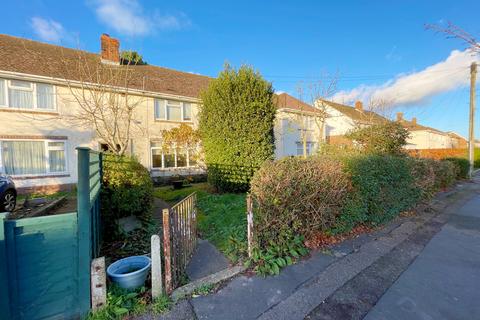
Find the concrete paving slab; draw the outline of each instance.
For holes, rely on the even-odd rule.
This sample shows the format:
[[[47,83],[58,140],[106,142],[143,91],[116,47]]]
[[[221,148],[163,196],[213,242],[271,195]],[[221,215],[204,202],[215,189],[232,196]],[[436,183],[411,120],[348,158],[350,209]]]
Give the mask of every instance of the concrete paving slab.
[[[240,276],[235,278],[223,288],[215,294],[192,299],[191,301],[198,319],[220,320],[251,319],[255,319],[265,311],[274,305],[292,294],[296,288],[316,274],[326,268],[335,258],[332,256],[316,252],[307,260],[303,260],[296,264],[285,268],[280,275],[266,278],[255,276],[250,277],[244,276]]]
[[[190,262],[187,267],[186,272],[190,280],[193,281],[200,279],[211,274],[213,274],[225,269],[229,267],[229,261],[216,247],[206,240],[199,240],[197,246]]]

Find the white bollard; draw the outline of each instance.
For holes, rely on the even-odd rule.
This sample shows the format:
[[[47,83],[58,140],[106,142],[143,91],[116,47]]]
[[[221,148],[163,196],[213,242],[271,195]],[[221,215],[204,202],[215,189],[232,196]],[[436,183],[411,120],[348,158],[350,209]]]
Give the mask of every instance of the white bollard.
[[[152,235],[151,240],[151,269],[152,275],[151,279],[152,283],[152,300],[154,300],[162,295],[163,290],[162,281],[161,257],[161,254],[160,237],[157,235]]]

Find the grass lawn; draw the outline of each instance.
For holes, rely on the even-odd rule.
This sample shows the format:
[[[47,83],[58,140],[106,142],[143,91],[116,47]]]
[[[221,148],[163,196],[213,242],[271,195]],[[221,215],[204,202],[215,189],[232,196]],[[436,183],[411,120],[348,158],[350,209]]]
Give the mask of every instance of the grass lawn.
[[[175,191],[171,186],[155,188],[155,196],[162,199],[170,204],[176,203],[193,192],[197,192],[199,212],[198,217],[198,227],[202,238],[210,241],[233,260],[238,257],[239,251],[243,251],[246,245],[246,206],[245,193],[239,194],[225,193],[223,194],[215,193],[208,183],[198,183]]]

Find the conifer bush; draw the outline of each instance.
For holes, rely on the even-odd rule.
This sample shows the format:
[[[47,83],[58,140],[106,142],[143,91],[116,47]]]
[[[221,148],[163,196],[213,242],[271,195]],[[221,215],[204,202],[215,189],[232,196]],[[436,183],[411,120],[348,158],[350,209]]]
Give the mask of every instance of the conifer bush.
[[[273,158],[274,152],[274,121],[276,110],[273,100],[274,92],[271,83],[267,82],[259,73],[247,66],[242,66],[237,70],[227,66],[216,79],[211,80],[209,86],[201,95],[202,104],[199,117],[199,128],[205,155],[205,162],[207,166],[209,182],[221,191],[238,192],[248,190],[250,180],[254,173],[265,161]]]

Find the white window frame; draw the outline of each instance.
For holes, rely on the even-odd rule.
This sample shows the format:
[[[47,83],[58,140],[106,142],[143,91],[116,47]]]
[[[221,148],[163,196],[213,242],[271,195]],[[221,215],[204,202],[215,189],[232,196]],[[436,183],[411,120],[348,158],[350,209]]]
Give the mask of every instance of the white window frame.
[[[316,142],[314,141],[308,141],[306,142],[307,146],[307,156],[309,155],[313,155],[315,150],[314,150],[316,146]],[[301,141],[296,141],[296,155],[299,156],[303,156],[303,142]],[[299,154],[298,150],[301,150],[301,153]],[[300,147],[302,149],[299,149],[299,145]]]
[[[3,141],[28,141],[39,142],[39,141],[44,143],[45,157],[44,162],[46,170],[46,173],[36,174],[9,175],[15,177],[31,177],[54,176],[59,176],[69,174],[68,148],[68,140],[46,139],[0,139],[0,172],[5,173],[3,158]],[[59,172],[50,172],[49,151],[52,150],[59,150],[58,147],[49,147],[48,144],[50,142],[63,142],[64,144],[63,150],[65,155],[65,171]]]
[[[37,101],[37,82],[30,81],[21,79],[12,79],[0,78],[0,81],[4,81],[5,84],[4,89],[5,101],[5,105],[0,105],[0,108],[11,110],[16,110],[22,112],[22,111],[49,112],[57,112],[57,101],[56,86],[52,84],[48,83],[42,83],[40,84],[51,85],[53,89],[53,108],[49,109],[42,108],[38,108]],[[19,90],[28,91],[32,92],[33,98],[32,96],[33,108],[18,108],[10,107],[9,91],[10,87],[12,89]],[[21,81],[26,82],[30,84],[30,88],[20,87],[11,84],[12,81]]]
[[[193,122],[193,106],[191,102],[185,102],[176,100],[160,99],[155,98],[154,105],[154,116],[155,120],[167,121],[174,122],[184,122],[189,123]],[[168,108],[169,102],[171,102],[178,103],[180,108],[181,114],[181,119],[179,120],[174,120],[168,119]],[[164,113],[165,117],[161,118],[156,116],[155,107],[158,102],[159,106],[159,107],[164,109]],[[185,117],[184,111],[185,107],[185,104],[190,104],[191,112],[190,117],[191,118],[186,120]]]
[[[198,164],[191,166],[190,163],[190,149],[186,146],[185,145],[186,153],[186,166],[178,167],[177,164],[177,150],[176,146],[171,147],[173,150],[175,166],[173,167],[165,167],[165,154],[162,147],[154,147],[150,146],[150,158],[151,168],[154,170],[176,170],[188,168],[198,168]],[[153,150],[161,150],[161,160],[162,164],[161,167],[154,167],[153,164]]]

